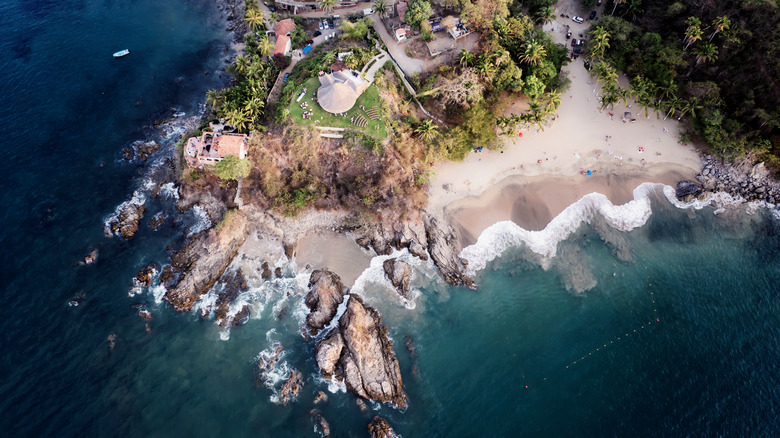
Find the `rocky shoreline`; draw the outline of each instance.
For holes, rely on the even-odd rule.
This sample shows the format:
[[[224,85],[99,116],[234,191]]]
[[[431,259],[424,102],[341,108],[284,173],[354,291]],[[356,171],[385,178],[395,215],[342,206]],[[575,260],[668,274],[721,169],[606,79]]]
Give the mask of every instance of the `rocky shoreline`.
[[[680,181],[677,186],[676,191],[677,198],[683,201],[689,201],[695,199],[705,199],[713,194],[721,192],[726,193],[736,198],[740,198],[747,202],[757,201],[775,205],[780,204],[780,185],[762,162],[756,164],[747,160],[739,162],[728,162],[710,155],[704,155],[702,159],[702,168],[695,178],[697,182],[689,181]]]

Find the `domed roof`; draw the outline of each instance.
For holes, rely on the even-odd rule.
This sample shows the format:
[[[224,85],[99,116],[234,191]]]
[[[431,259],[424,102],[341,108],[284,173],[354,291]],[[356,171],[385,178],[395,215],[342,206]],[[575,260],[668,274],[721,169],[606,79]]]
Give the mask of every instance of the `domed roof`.
[[[352,87],[342,82],[335,82],[323,85],[318,89],[317,96],[318,102],[325,111],[336,114],[346,112],[354,106],[359,95]]]

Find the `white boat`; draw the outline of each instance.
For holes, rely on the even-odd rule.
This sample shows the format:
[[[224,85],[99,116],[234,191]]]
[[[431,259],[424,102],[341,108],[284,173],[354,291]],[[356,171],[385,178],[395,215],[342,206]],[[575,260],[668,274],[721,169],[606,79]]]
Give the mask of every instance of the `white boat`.
[[[129,49],[124,49],[113,54],[113,57],[118,58],[128,55],[130,53]]]

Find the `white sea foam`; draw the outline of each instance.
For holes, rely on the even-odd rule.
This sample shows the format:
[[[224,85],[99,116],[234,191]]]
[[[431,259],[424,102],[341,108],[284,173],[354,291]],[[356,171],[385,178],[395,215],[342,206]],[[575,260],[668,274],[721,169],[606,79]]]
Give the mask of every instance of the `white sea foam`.
[[[532,231],[526,230],[510,221],[499,222],[487,228],[479,237],[476,243],[464,248],[459,256],[468,261],[467,275],[473,275],[510,248],[524,246],[540,257],[540,264],[545,269],[549,268],[552,259],[556,257],[559,243],[575,232],[582,223],[588,222],[597,215],[603,217],[607,224],[620,231],[630,231],[644,225],[652,214],[651,205],[651,195],[659,189],[671,204],[680,209],[692,208],[698,210],[708,207],[715,207],[714,214],[720,214],[727,208],[744,204],[747,213],[754,213],[759,209],[773,206],[764,202],[746,203],[744,198],[723,192],[712,193],[703,198],[685,202],[677,199],[674,187],[656,183],[643,183],[633,190],[634,199],[625,204],[616,206],[609,201],[605,195],[594,193],[586,195],[560,213],[542,231]]]
[[[164,198],[167,198],[177,200],[179,199],[179,195],[178,188],[173,182],[169,182],[160,186],[159,194]]]
[[[583,222],[587,222],[597,214],[601,215],[610,226],[622,231],[629,231],[645,224],[651,214],[650,194],[655,190],[664,186],[660,184],[644,183],[634,189],[634,199],[626,204],[615,206],[604,194],[594,193],[586,195],[560,213],[542,231],[528,231],[510,221],[503,221],[490,226],[481,234],[476,243],[463,249],[459,255],[468,261],[468,274],[473,275],[510,248],[524,245],[532,251],[540,256],[542,267],[548,269],[551,259],[556,256],[558,243],[570,236]]]
[[[191,210],[193,214],[195,219],[195,223],[191,226],[187,234],[189,236],[191,236],[207,229],[211,227],[211,221],[208,215],[204,209],[198,205],[195,205]]]
[[[431,260],[424,261],[410,254],[407,248],[400,250],[394,250],[390,255],[379,255],[372,258],[369,265],[358,277],[351,288],[351,292],[360,294],[362,296],[367,297],[375,295],[372,291],[377,290],[382,291],[382,298],[390,296],[397,300],[406,308],[412,310],[416,308],[416,299],[421,296],[421,292],[413,286],[418,283],[416,277],[423,272],[432,272],[433,265]],[[412,269],[410,284],[409,298],[407,299],[398,294],[392,283],[385,274],[383,264],[387,260],[393,258],[407,262]]]
[[[111,223],[117,221],[120,213],[123,209],[131,205],[138,206],[143,205],[146,200],[146,196],[141,189],[138,189],[133,192],[131,199],[121,203],[115,209],[104,221],[104,232],[106,236],[110,236],[114,235],[111,230]]]

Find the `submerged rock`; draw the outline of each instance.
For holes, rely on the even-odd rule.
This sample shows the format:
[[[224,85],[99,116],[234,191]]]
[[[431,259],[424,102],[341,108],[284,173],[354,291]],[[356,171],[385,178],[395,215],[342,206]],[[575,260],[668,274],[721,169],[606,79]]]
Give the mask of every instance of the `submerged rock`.
[[[383,264],[383,268],[386,276],[391,282],[398,292],[403,298],[408,299],[408,295],[411,275],[411,267],[407,262],[392,258],[391,259],[385,260]]]
[[[281,388],[279,394],[279,400],[282,405],[286,405],[297,396],[304,384],[302,374],[297,370],[292,370],[287,379]]]
[[[381,417],[375,416],[368,426],[368,430],[372,438],[397,438],[398,436],[393,429],[385,419]]]
[[[306,317],[307,326],[312,334],[315,335],[331,321],[337,312],[338,305],[343,302],[345,289],[339,276],[332,272],[325,270],[316,270],[311,274],[309,282],[310,290],[305,299],[305,303],[311,312]]]
[[[353,293],[350,297],[346,310],[338,322],[338,327],[331,331],[316,347],[316,360],[323,375],[327,378],[334,376],[345,381],[347,388],[362,398],[384,402],[392,402],[401,409],[407,405],[399,364],[393,350],[393,344],[389,337],[387,328],[381,324],[381,317],[375,309],[365,306],[361,298]]]
[[[135,279],[136,283],[142,287],[149,287],[152,281],[152,277],[158,268],[155,263],[151,263],[136,274]]]
[[[314,409],[309,412],[315,424],[315,431],[318,430],[323,438],[331,437],[331,433],[329,424],[322,415],[317,409]]]

